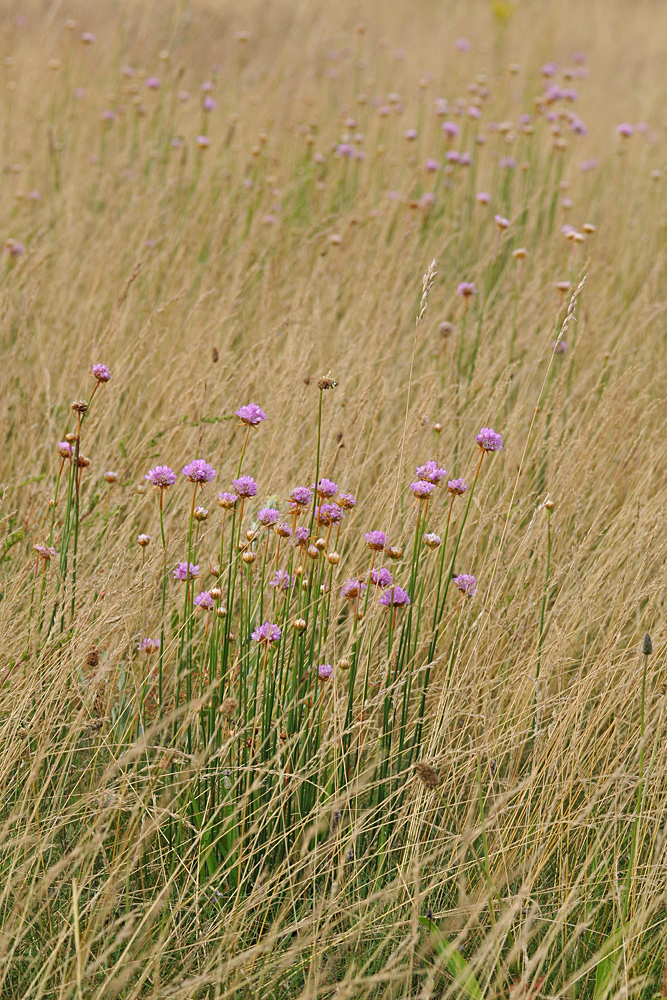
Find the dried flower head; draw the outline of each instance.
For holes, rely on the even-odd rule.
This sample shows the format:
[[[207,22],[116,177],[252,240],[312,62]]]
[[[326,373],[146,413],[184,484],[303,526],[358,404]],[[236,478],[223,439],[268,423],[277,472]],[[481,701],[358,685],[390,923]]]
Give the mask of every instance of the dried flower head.
[[[88,403],[84,400],[79,400],[71,403],[71,410],[80,414],[86,414],[88,407]]]
[[[425,787],[430,790],[435,790],[441,785],[441,779],[437,771],[430,765],[423,761],[418,761],[415,765],[415,771],[418,778]]]
[[[643,640],[642,649],[642,653],[646,656],[651,655],[653,651],[653,646],[651,637],[649,633],[646,633]]]
[[[182,468],[182,473],[190,482],[203,484],[210,482],[215,478],[216,472],[209,463],[202,459],[195,459]]]
[[[331,377],[331,373],[329,371],[326,375],[318,378],[317,383],[318,388],[322,391],[327,390],[334,388],[338,386],[338,382]]]
[[[225,699],[221,702],[219,711],[223,718],[228,720],[234,716],[238,708],[238,703],[235,699],[230,697]]]
[[[234,414],[239,417],[244,424],[254,427],[258,427],[261,422],[267,419],[266,415],[262,409],[256,403],[250,403],[243,406],[238,410]]]

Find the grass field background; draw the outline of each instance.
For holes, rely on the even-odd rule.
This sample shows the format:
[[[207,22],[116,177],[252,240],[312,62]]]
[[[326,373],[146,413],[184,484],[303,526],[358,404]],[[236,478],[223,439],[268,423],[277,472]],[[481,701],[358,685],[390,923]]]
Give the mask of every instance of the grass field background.
[[[123,998],[590,998],[666,996],[665,660],[667,284],[665,226],[667,8],[649,0],[306,2],[100,2],[2,3],[0,346],[0,995],[13,1000]],[[328,479],[357,499],[338,527],[325,522],[322,497],[293,515],[289,491]],[[449,470],[424,501],[410,489],[428,459]],[[225,509],[215,501],[242,474],[256,479],[258,493]],[[401,609],[371,576],[383,566],[411,600]],[[217,472],[200,490],[180,470],[198,457]],[[175,486],[155,489],[145,475],[159,464],[175,470]],[[502,450],[483,451],[475,440],[483,427],[502,434]],[[282,539],[257,516],[275,508],[292,535]],[[267,416],[255,429],[234,414],[252,400]],[[274,645],[250,637],[265,620],[282,632]],[[174,580],[174,567],[192,560],[200,569],[193,583]],[[364,535],[375,530],[400,554],[369,548]],[[341,592],[349,579],[367,585],[356,602]],[[475,575],[477,593],[461,593],[461,574]],[[91,365],[108,365],[111,380],[97,382]],[[294,545],[296,522],[309,528],[304,545]],[[458,497],[445,484],[462,477],[468,488]]]

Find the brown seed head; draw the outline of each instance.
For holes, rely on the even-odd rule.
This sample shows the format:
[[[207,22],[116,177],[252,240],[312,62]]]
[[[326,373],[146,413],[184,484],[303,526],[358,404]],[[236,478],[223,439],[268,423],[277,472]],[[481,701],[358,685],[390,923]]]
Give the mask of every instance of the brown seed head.
[[[326,373],[328,374],[317,379],[317,383],[318,387],[321,391],[331,389],[337,387],[338,383],[331,377],[330,373]]]
[[[418,761],[415,765],[415,771],[418,778],[423,785],[427,788],[433,790],[437,789],[441,783],[441,779],[436,770],[424,761]]]
[[[92,647],[88,653],[86,657],[86,664],[89,666],[94,667],[98,665],[100,661],[100,655],[98,650],[96,647]]]
[[[86,413],[88,406],[87,401],[83,400],[80,400],[72,402],[71,407],[72,411],[82,414]]]
[[[238,706],[238,702],[233,698],[225,698],[220,705],[220,713],[224,718],[229,719],[233,717],[237,710]]]

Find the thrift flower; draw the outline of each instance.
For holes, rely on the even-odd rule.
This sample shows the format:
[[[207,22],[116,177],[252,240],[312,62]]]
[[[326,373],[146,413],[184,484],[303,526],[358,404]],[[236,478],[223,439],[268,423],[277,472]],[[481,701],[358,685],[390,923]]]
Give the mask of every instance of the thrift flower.
[[[160,639],[154,639],[146,637],[136,644],[139,651],[146,653],[149,656],[159,650],[160,646]]]
[[[304,544],[308,541],[309,535],[309,528],[305,526],[301,526],[296,528],[295,533],[295,541],[300,545]]]
[[[204,459],[195,459],[182,469],[183,474],[192,482],[201,484],[210,482],[216,477],[216,471]]]
[[[341,596],[351,601],[360,597],[366,589],[366,584],[357,579],[348,578],[341,587]]]
[[[478,293],[475,284],[471,282],[467,282],[463,281],[457,286],[457,290],[458,294],[465,298],[468,298]]]
[[[263,421],[267,419],[266,415],[262,409],[255,403],[251,403],[241,407],[239,410],[235,411],[235,415],[239,417],[243,423],[249,426],[257,427]]]
[[[214,606],[214,599],[209,591],[202,591],[194,599],[194,605],[198,607],[203,608],[206,610],[213,610]]]
[[[411,483],[411,489],[413,493],[418,500],[423,500],[428,499],[435,488],[435,484],[425,481],[419,480],[419,481]]]
[[[326,526],[340,522],[344,516],[343,509],[334,503],[331,504],[324,504],[315,508],[315,517],[318,521],[320,525]]]
[[[423,540],[426,546],[433,549],[439,547],[441,543],[441,539],[439,535],[435,533],[425,533],[423,536]]]
[[[448,490],[452,496],[462,496],[468,489],[468,485],[461,477],[450,481],[448,481]]]
[[[336,493],[339,487],[332,481],[323,477],[317,485],[317,495],[322,498],[332,498]]]
[[[292,534],[292,529],[288,524],[284,523],[280,523],[275,526],[274,530],[279,537],[284,538],[289,538]],[[297,528],[297,533],[299,530]]]
[[[155,487],[159,487],[163,489],[168,488],[174,485],[176,481],[176,475],[170,467],[166,466],[157,466],[145,475],[145,479],[149,480]]]
[[[482,450],[488,452],[499,451],[503,449],[502,438],[501,434],[496,432],[491,428],[483,427],[477,436],[476,440]]]
[[[318,673],[319,679],[324,681],[330,678],[333,673],[333,666],[329,664],[322,664],[318,666]]]
[[[365,534],[365,539],[369,548],[375,551],[381,551],[386,547],[387,541],[387,536],[385,532],[377,530],[373,530]]]
[[[472,575],[466,574],[461,574],[453,579],[454,584],[464,597],[474,597],[478,591],[476,578]]]
[[[393,586],[381,595],[379,599],[379,603],[388,607],[407,607],[411,603],[410,598],[406,591],[398,586]]]
[[[440,480],[445,478],[447,474],[447,469],[438,467],[436,462],[432,460],[428,460],[425,464],[416,468],[416,474],[419,480],[434,484],[438,484]]]
[[[201,522],[208,519],[209,514],[208,510],[201,506],[196,506],[193,511],[193,515],[194,519]]]
[[[45,546],[41,544],[35,544],[33,547],[35,552],[46,562],[48,562],[57,555],[55,548]]]
[[[238,479],[233,480],[232,484],[237,495],[242,498],[247,498],[255,496],[258,491],[258,485],[252,476],[243,476]]]
[[[390,571],[383,567],[384,568],[370,570],[370,581],[377,586],[384,589],[392,585],[393,581]]]
[[[235,507],[238,497],[234,494],[227,492],[219,492],[217,501],[218,505],[225,509],[232,509]]]
[[[283,591],[287,591],[291,585],[292,579],[287,571],[283,569],[280,569],[275,572],[274,579],[269,582],[269,586],[279,589]]]
[[[151,539],[150,535],[143,533],[137,534],[137,542],[142,548],[147,547],[150,543]]]
[[[61,441],[57,443],[60,456],[64,458],[73,458],[73,451],[72,446],[69,442],[65,441]]]
[[[188,564],[185,562],[181,562],[173,569],[173,576],[175,580],[183,581],[189,578],[192,579],[196,578],[200,576],[200,567],[192,563],[189,564],[189,573],[188,570]]]
[[[103,364],[94,364],[92,367],[92,372],[98,382],[106,383],[110,380],[112,376],[109,368]]]
[[[339,495],[335,502],[339,506],[345,509],[351,509],[355,507],[358,502],[355,496],[350,493],[344,493]]]
[[[305,486],[295,488],[290,492],[289,498],[293,510],[305,510],[309,506],[312,499],[312,491]]]
[[[631,123],[622,123],[617,126],[616,130],[619,135],[623,138],[627,138],[631,137],[634,133],[634,129]]]
[[[264,508],[259,511],[257,517],[259,523],[265,526],[269,526],[275,524],[280,518],[280,513],[278,510],[271,508]]]
[[[282,635],[281,629],[277,625],[267,621],[253,631],[251,635],[252,639],[268,648],[271,644],[279,641]]]

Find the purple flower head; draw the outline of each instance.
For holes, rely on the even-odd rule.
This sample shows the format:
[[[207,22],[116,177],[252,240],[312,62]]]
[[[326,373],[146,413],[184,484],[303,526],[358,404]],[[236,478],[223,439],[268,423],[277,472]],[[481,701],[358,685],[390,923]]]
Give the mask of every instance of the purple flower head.
[[[81,41],[85,44],[93,44],[95,41],[95,35],[90,32],[85,32],[80,35]]]
[[[250,403],[239,408],[234,414],[239,417],[241,421],[249,426],[257,427],[263,421],[267,419],[266,415],[262,409],[255,403]]]
[[[336,493],[339,487],[332,481],[323,477],[317,485],[317,495],[322,498],[332,498]],[[315,488],[314,483],[312,488]]]
[[[432,158],[427,158],[425,165],[425,170],[428,172],[437,172],[440,168],[440,163],[436,160]]]
[[[361,596],[366,589],[366,584],[357,579],[349,578],[344,583],[341,588],[341,596],[351,601],[355,600]]]
[[[243,476],[232,481],[232,484],[237,495],[242,498],[247,498],[255,496],[258,491],[258,485],[252,476]]]
[[[325,526],[340,523],[344,515],[344,510],[335,503],[319,505],[315,510],[315,517],[319,524]]]
[[[454,150],[449,150],[446,154],[445,158],[448,163],[452,163],[454,164],[459,163],[460,159],[460,155],[458,151]]]
[[[184,581],[189,578],[192,579],[196,578],[200,576],[200,567],[192,563],[189,564],[189,573],[188,570],[188,564],[185,562],[180,562],[173,570],[173,578],[180,581]]]
[[[307,543],[309,536],[309,528],[305,526],[298,526],[295,531],[295,541],[300,545],[304,545]]]
[[[405,139],[409,141],[413,141],[417,139],[418,133],[416,129],[407,129],[404,134]]]
[[[461,477],[453,480],[448,481],[448,490],[452,496],[461,496],[469,489],[468,485]]]
[[[457,286],[457,290],[458,294],[465,298],[468,298],[478,293],[475,284],[471,282],[467,282],[463,281]]]
[[[202,149],[208,148],[210,146],[210,142],[209,138],[205,135],[197,135],[197,143],[199,148]]]
[[[112,376],[109,368],[103,364],[94,364],[92,367],[92,372],[97,381],[105,383],[109,381]]]
[[[260,524],[267,526],[275,524],[280,518],[280,513],[278,510],[271,508],[263,508],[258,513],[257,518]]]
[[[206,112],[210,112],[215,110],[217,106],[217,103],[213,97],[207,95],[203,101],[203,108]]]
[[[312,491],[306,486],[296,487],[290,492],[289,497],[293,510],[302,510],[308,507],[312,499]]]
[[[333,666],[329,664],[322,664],[318,666],[318,675],[319,679],[324,681],[328,679],[332,676],[333,672]]]
[[[436,533],[425,533],[423,536],[423,540],[426,546],[430,548],[434,549],[440,546],[441,542],[441,537]]]
[[[517,162],[515,158],[511,157],[503,157],[498,161],[500,167],[504,169],[511,170],[516,168]],[[502,217],[496,216],[496,223]],[[509,221],[507,224],[509,225]]]
[[[475,105],[472,105],[467,108],[467,116],[475,120],[481,118],[481,111],[479,107]]]
[[[558,68],[556,64],[552,62],[548,62],[541,67],[540,71],[541,75],[547,78],[553,77],[556,73]]]
[[[335,502],[340,507],[346,509],[351,509],[355,507],[358,502],[355,496],[350,493],[344,493],[339,495]]]
[[[373,551],[383,551],[387,544],[387,536],[385,532],[377,530],[372,530],[364,535],[367,544]]]
[[[225,509],[234,509],[238,499],[237,495],[229,492],[219,492],[217,504]]]
[[[416,468],[416,474],[419,480],[425,481],[428,483],[437,484],[446,477],[447,473],[446,469],[438,467],[437,462],[429,459],[426,463]]]
[[[176,481],[176,475],[170,467],[166,466],[157,466],[145,475],[145,479],[149,480],[155,487],[168,488],[174,485]]]
[[[61,457],[65,458],[69,457],[70,459],[73,455],[73,451],[72,446],[69,442],[65,441],[58,441],[58,447],[59,453]]]
[[[428,499],[435,488],[435,484],[420,479],[419,481],[413,482],[410,487],[413,493],[418,500],[423,500]]]
[[[398,586],[394,586],[386,590],[379,598],[379,603],[388,607],[406,607],[411,604],[410,598],[406,591]]]
[[[472,575],[466,574],[461,574],[457,576],[453,580],[455,586],[461,593],[465,597],[474,597],[478,591],[476,578]]]
[[[446,121],[441,124],[441,129],[444,135],[448,138],[452,139],[457,137],[460,132],[460,128],[458,124],[454,122],[450,121]]]
[[[292,579],[287,571],[283,569],[280,569],[275,572],[274,578],[269,582],[269,586],[283,591],[287,591],[291,585]]]
[[[287,524],[283,522],[276,525],[274,529],[275,533],[281,538],[287,538],[291,537],[292,533],[291,527]]]
[[[491,428],[483,427],[476,437],[476,440],[482,450],[487,452],[500,451],[503,449],[502,438],[501,434],[496,432]]]
[[[148,656],[158,651],[160,647],[160,639],[154,639],[146,637],[137,642],[137,649],[142,652],[145,652]]]
[[[587,127],[583,121],[577,117],[576,117],[570,121],[570,130],[579,135],[586,135],[588,131]]]
[[[281,629],[275,624],[266,621],[252,632],[251,637],[253,640],[266,646],[267,647],[279,641],[282,635]]]
[[[201,484],[210,482],[215,478],[216,473],[212,466],[202,459],[195,459],[182,469],[183,474],[192,482]]]
[[[567,344],[564,340],[560,339],[553,342],[553,351],[557,354],[565,354],[568,348]]]
[[[35,544],[33,547],[35,552],[43,559],[47,562],[57,555],[55,548],[46,546],[41,544]]]
[[[480,204],[484,204],[486,205],[490,203],[491,197],[489,193],[481,191],[476,194],[476,199]]]
[[[209,591],[202,591],[194,599],[194,605],[197,607],[202,608],[208,611],[213,610],[214,606],[214,599]]]
[[[617,134],[623,138],[627,138],[631,137],[634,133],[634,129],[631,123],[620,123],[616,128]]]
[[[339,144],[336,149],[336,155],[342,158],[350,158],[354,157],[355,149],[354,145],[351,143],[345,142]]]
[[[25,252],[25,248],[23,244],[18,241],[10,239],[5,243],[6,251],[10,257],[17,257],[22,256]]]
[[[388,569],[383,567],[383,568],[371,570],[369,578],[371,583],[384,589],[392,585],[393,581],[392,575]]]
[[[469,153],[464,152],[459,155],[459,164],[462,166],[470,166],[472,162],[472,159]]]
[[[579,165],[579,169],[583,172],[589,172],[598,168],[599,162],[597,159],[593,158],[582,160]]]
[[[463,53],[467,53],[470,49],[470,43],[468,39],[464,38],[460,38],[456,40],[456,47],[459,51]]]
[[[424,210],[432,208],[436,201],[436,195],[432,192],[426,192],[422,194],[419,200],[419,207]]]
[[[498,214],[497,213],[494,217],[495,222],[499,229],[505,229],[509,227],[510,223],[508,219]]]
[[[145,79],[145,86],[149,89],[155,90],[159,89],[160,85],[160,80],[156,77],[152,76]]]

